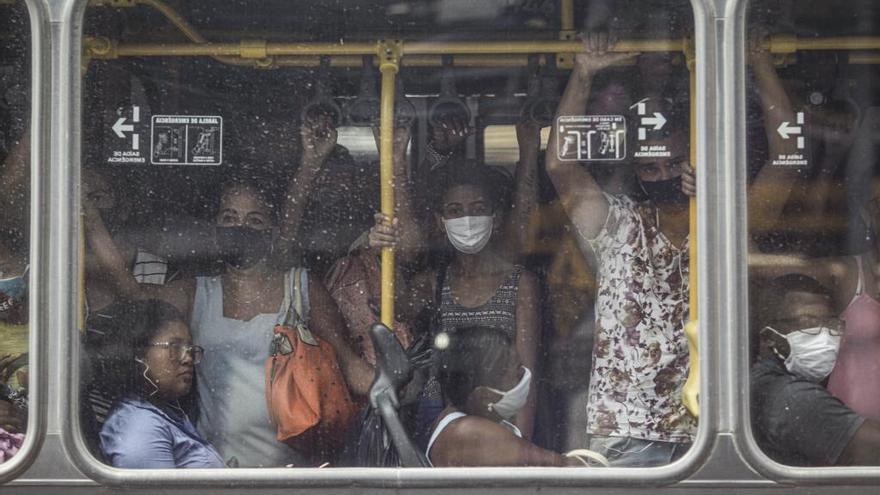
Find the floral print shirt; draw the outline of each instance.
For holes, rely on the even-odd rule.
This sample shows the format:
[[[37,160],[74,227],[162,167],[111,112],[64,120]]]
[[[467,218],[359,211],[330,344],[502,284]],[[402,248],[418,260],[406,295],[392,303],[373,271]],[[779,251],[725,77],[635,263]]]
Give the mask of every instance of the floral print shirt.
[[[596,303],[596,329],[587,409],[589,434],[626,437],[669,442],[692,442],[697,423],[682,403],[681,394],[688,372],[689,355],[683,325],[688,309],[688,241],[680,248],[673,245],[657,227],[657,209],[649,202],[636,202],[628,197],[605,194],[609,204],[608,216],[600,234],[589,242],[598,259],[599,285]]]

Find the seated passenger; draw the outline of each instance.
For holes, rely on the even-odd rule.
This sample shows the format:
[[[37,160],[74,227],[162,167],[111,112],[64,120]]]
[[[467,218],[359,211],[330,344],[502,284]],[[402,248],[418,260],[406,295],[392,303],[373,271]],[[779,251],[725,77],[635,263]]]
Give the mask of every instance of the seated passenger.
[[[774,279],[760,294],[759,317],[761,321],[759,340],[759,358],[751,370],[753,404],[752,419],[758,444],[770,457],[780,463],[799,466],[880,465],[880,419],[862,417],[829,392],[825,385],[836,361],[843,326],[833,307],[831,291],[812,278],[799,274],[791,274]]]
[[[265,361],[269,357],[274,325],[283,320],[289,309],[283,304],[286,273],[272,265],[269,260],[273,244],[278,235],[278,215],[267,188],[246,180],[231,180],[221,190],[218,210],[215,217],[216,237],[224,270],[218,275],[181,280],[162,286],[139,285],[134,280],[94,210],[86,209],[86,231],[95,252],[122,294],[134,298],[157,297],[172,303],[189,319],[195,342],[209,352],[204,362],[197,370],[201,390],[199,396],[200,409],[199,430],[217,449],[227,464],[244,467],[304,465],[309,453],[297,452],[276,439],[276,427],[270,421],[265,398]],[[352,351],[344,337],[347,333],[344,321],[320,280],[309,274],[307,281],[308,330],[334,347],[342,373],[352,394],[364,396],[367,392],[373,377],[373,370]]]
[[[193,391],[194,367],[202,358],[203,348],[193,345],[189,330],[182,316],[171,304],[158,300],[150,299],[138,301],[121,301],[109,307],[103,312],[108,338],[107,354],[99,356],[110,373],[102,378],[105,386],[112,389],[121,399],[115,403],[100,433],[100,449],[106,460],[115,467],[128,468],[221,468],[225,465],[216,450],[198,433],[179,401]]]
[[[440,354],[438,379],[446,405],[432,426],[426,454],[433,466],[560,466],[566,465],[566,459],[558,453],[543,449],[524,439],[520,429],[510,422],[526,404],[531,388],[532,377],[529,369],[521,364],[513,342],[508,333],[496,328],[478,326],[457,328],[454,333],[439,333],[434,342]]]

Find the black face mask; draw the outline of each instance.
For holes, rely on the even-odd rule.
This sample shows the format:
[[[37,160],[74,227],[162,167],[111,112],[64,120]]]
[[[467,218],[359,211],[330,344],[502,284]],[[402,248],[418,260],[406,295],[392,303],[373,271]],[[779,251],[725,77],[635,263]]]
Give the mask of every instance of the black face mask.
[[[683,204],[688,203],[690,198],[682,190],[682,178],[679,176],[671,179],[656,181],[643,181],[639,178],[639,183],[646,194],[653,203],[657,205],[662,204]]]
[[[239,269],[248,268],[267,258],[271,250],[272,242],[270,229],[259,230],[243,226],[235,226],[233,227],[216,227],[216,239],[219,250],[219,255],[222,260],[232,266]]]

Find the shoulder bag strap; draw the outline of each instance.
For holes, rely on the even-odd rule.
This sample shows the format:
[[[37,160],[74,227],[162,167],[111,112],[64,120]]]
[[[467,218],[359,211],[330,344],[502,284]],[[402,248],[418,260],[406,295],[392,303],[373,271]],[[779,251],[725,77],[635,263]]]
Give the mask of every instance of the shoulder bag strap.
[[[307,324],[308,320],[309,305],[308,296],[308,272],[303,268],[296,268],[293,270],[294,290],[294,300],[293,304],[297,317],[296,327],[301,341],[312,346],[317,346],[318,342],[308,328]]]

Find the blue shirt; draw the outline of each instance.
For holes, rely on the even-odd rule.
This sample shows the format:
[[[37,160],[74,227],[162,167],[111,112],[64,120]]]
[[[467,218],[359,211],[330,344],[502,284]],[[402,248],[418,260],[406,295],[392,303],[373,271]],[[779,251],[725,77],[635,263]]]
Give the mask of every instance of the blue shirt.
[[[113,467],[142,469],[183,468],[221,468],[225,466],[217,451],[198,434],[194,426],[186,416],[172,414],[139,397],[129,396],[117,402],[100,431],[100,449]]]

